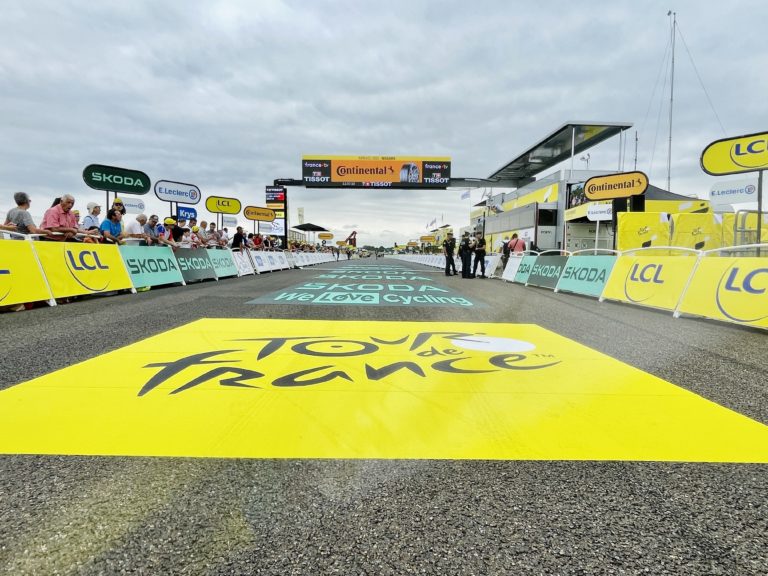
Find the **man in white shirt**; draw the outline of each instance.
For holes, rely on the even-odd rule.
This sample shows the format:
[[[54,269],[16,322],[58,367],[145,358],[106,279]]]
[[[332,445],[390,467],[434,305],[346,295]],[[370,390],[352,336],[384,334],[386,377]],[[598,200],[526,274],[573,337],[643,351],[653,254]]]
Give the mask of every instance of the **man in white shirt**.
[[[152,238],[144,229],[144,227],[147,222],[147,216],[144,214],[139,214],[134,221],[132,220],[126,224],[124,234],[129,238],[141,239],[140,245],[145,246],[151,246],[154,242]]]

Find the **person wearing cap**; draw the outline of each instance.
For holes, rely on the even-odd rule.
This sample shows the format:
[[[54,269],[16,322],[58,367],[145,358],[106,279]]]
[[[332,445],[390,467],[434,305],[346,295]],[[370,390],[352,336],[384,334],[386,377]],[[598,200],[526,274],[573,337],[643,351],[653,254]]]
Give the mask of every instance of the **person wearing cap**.
[[[87,208],[88,214],[84,218],[82,222],[81,227],[87,230],[94,226],[98,228],[100,225],[100,221],[99,216],[101,208],[99,204],[95,202],[91,202],[87,204]]]
[[[462,264],[462,278],[470,278],[471,266],[471,258],[472,250],[470,245],[469,232],[465,231],[462,235],[462,238],[459,247],[459,254]]]
[[[452,232],[448,232],[446,240],[443,241],[443,251],[445,258],[445,276],[457,275],[454,259],[454,254],[456,243]]]
[[[184,236],[186,220],[184,218],[176,216],[176,222],[171,226],[170,231],[171,238],[175,243],[179,243],[183,241]]]

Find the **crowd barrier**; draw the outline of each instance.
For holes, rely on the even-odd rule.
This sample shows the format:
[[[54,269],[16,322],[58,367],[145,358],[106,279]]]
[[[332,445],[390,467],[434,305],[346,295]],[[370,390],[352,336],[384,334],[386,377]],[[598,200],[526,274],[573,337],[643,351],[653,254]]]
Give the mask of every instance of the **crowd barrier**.
[[[6,239],[0,236],[0,307],[43,301],[55,307],[57,299],[88,295],[113,294],[123,290],[133,292],[155,286],[170,285],[245,276],[304,267],[335,261],[335,257],[328,253],[294,253],[278,251],[233,251],[229,249],[193,249],[181,248],[174,251],[168,247],[151,247],[132,245],[121,246],[97,244],[34,241],[30,239]]]
[[[768,255],[768,243],[744,246],[724,247],[705,251],[678,247],[655,246],[618,252],[611,250],[551,251],[539,253],[529,252],[511,255],[501,276],[503,281],[597,298],[669,311],[676,317],[688,315],[768,329],[768,257],[748,256],[741,255],[761,248]],[[444,265],[443,257],[423,255],[398,255],[397,259],[439,267]]]
[[[393,258],[405,261],[424,265],[445,270],[445,256],[441,254],[437,255],[423,254],[397,254]],[[486,254],[485,261],[486,276],[493,278],[501,260],[501,254],[495,253]],[[459,257],[455,255],[454,260],[457,272],[462,272],[462,263]],[[474,267],[474,257],[471,261],[471,266]],[[478,265],[478,273],[480,269]]]

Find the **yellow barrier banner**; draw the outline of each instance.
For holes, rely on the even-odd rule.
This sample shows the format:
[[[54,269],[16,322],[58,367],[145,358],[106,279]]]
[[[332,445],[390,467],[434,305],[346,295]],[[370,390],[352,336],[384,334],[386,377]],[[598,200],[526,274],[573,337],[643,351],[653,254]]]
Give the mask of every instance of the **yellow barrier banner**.
[[[54,297],[59,298],[100,293],[117,290],[133,288],[131,281],[117,247],[113,245],[100,245],[63,242],[38,242],[34,245]]]
[[[618,216],[617,250],[622,251],[640,248],[646,248],[654,246],[669,246],[671,231],[669,219],[667,213],[643,212],[620,212]]]
[[[17,240],[0,240],[0,306],[5,306],[23,303],[47,300],[52,298],[41,269],[37,261],[30,242]]]
[[[708,257],[701,260],[679,309],[681,313],[700,316],[763,328],[768,328],[768,258],[747,257],[743,258],[724,258]]]
[[[709,250],[722,247],[722,224],[716,220],[716,214],[708,213],[701,214],[691,213],[673,214],[671,225],[672,233],[671,246],[684,247],[699,250]]]
[[[536,325],[438,322],[385,322],[227,318],[202,319],[0,391],[0,454],[49,454],[229,458],[326,458],[532,460],[615,460],[768,463],[768,426]]]
[[[675,309],[697,261],[696,258],[681,256],[643,256],[628,255],[619,257],[614,267],[603,294],[603,298],[662,309],[671,310]]]
[[[724,247],[733,246],[737,244],[750,244],[759,243],[757,239],[757,213],[751,213],[738,216],[734,213],[726,213],[722,215],[722,238]],[[760,243],[768,243],[768,214],[764,214],[761,231],[761,238]]]

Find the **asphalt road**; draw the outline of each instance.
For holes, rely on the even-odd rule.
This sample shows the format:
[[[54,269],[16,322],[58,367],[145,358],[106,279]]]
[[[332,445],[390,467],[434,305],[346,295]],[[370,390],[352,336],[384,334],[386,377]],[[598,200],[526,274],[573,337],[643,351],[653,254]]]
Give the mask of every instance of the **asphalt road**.
[[[636,462],[425,460],[274,460],[0,455],[0,574],[712,574],[749,575],[768,574],[768,467],[764,465]],[[696,393],[768,425],[768,361],[766,333],[707,321],[673,318],[668,314],[489,280],[446,278],[438,271],[387,259],[322,265],[321,269],[384,263],[413,269],[477,304],[472,307],[299,305],[291,303],[247,304],[253,300],[317,278],[318,268],[85,300],[60,307],[0,315],[0,390],[202,318],[297,318],[329,320],[506,322],[536,324]]]

